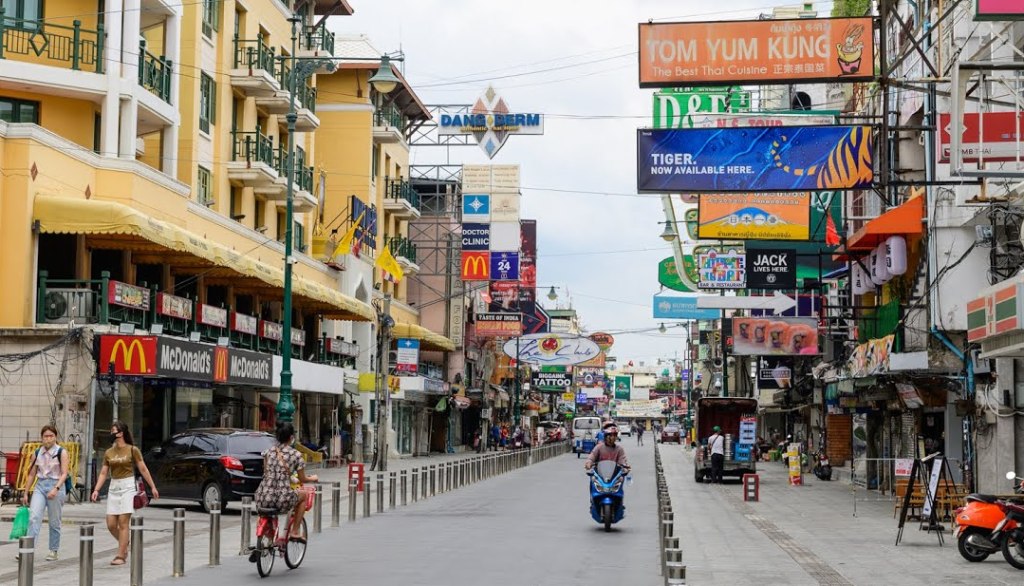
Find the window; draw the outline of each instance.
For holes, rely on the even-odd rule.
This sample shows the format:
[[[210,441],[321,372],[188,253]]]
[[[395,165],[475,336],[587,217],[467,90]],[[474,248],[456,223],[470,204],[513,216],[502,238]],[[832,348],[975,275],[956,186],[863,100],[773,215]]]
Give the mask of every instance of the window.
[[[39,123],[39,102],[21,100],[10,98],[0,98],[0,120],[10,123]]]
[[[241,187],[236,187],[232,186],[230,189],[230,214],[231,218],[239,222],[245,218],[245,215],[241,213],[241,204],[242,200]]]
[[[200,90],[201,94],[200,98],[199,117],[200,129],[205,132],[209,133],[210,129],[210,125],[215,123],[216,85],[212,78],[202,72],[200,82]]]
[[[212,38],[213,32],[219,30],[219,11],[221,0],[203,0],[202,28],[203,34],[208,38]]]
[[[255,229],[264,231],[268,229],[268,226],[266,222],[266,200],[257,196],[255,203],[255,219],[254,223]]]
[[[303,225],[298,222],[293,222],[293,246],[296,251],[301,252],[305,252],[304,236]]]
[[[200,165],[198,168],[197,189],[197,201],[201,204],[206,205],[210,205],[214,203],[211,182],[211,175],[210,171]]]
[[[379,148],[375,145],[373,145],[371,151],[372,154],[371,159],[372,163],[371,172],[371,180],[375,181],[379,173],[380,159],[380,153]]]
[[[285,242],[286,232],[286,217],[285,212],[279,210],[277,213],[277,241],[283,243]]]
[[[43,0],[3,0],[2,5],[4,9],[4,15],[8,18],[20,19],[27,21],[38,21],[42,20],[43,14]],[[21,23],[16,21],[12,23],[7,23],[7,27],[36,29],[36,23]]]
[[[93,149],[95,153],[100,153],[101,149],[102,118],[100,112],[95,112],[94,116],[93,133],[94,131]]]

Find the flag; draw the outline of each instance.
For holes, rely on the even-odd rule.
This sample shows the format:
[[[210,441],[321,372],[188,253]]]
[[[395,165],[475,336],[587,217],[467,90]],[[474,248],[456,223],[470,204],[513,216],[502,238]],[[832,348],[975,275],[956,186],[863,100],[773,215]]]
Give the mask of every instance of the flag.
[[[825,243],[830,246],[837,246],[842,242],[831,214],[826,211],[826,226]]]
[[[384,277],[392,282],[397,283],[404,277],[403,272],[400,266],[390,251],[390,247],[385,245],[382,251],[378,256],[375,262],[375,266],[382,269],[385,273]]]
[[[338,244],[331,255],[331,259],[335,258],[340,255],[348,254],[351,250],[358,258],[358,243],[352,244],[355,238],[356,232],[365,213],[365,210],[354,222]]]

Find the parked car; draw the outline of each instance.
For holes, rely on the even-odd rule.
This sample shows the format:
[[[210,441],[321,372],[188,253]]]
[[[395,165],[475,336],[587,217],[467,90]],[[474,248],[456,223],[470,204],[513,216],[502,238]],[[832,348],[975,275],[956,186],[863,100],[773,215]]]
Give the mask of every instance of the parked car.
[[[187,430],[172,437],[146,453],[144,459],[156,482],[162,497],[198,501],[206,511],[210,511],[214,502],[225,503],[253,495],[262,479],[263,471],[263,452],[275,445],[276,439],[268,433],[249,430],[225,428],[203,428]]]
[[[662,443],[673,442],[678,444],[681,443],[681,430],[679,426],[675,424],[667,424],[662,430],[660,437],[660,442]]]
[[[632,436],[632,428],[630,423],[621,421],[616,423],[617,429],[618,427],[620,437],[623,436]]]

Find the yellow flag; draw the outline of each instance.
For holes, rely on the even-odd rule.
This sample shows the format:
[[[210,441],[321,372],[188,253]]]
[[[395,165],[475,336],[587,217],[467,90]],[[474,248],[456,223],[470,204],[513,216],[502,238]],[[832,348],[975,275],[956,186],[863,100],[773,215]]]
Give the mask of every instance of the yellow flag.
[[[359,226],[362,219],[365,214],[365,209],[353,223],[349,230],[345,233],[342,239],[334,250],[331,256],[331,260],[335,258],[339,255],[346,255],[351,251],[352,245],[355,237],[356,231]]]
[[[378,256],[375,262],[375,266],[380,268],[388,274],[395,283],[399,282],[404,277],[403,272],[399,264],[390,251],[390,247],[385,245],[382,252]]]

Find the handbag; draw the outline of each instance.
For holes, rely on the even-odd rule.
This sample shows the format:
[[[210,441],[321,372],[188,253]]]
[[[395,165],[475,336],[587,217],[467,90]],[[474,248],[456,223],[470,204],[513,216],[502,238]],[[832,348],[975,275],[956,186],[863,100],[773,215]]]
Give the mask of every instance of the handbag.
[[[146,492],[144,483],[140,480],[137,485],[138,489],[133,498],[133,509],[138,510],[144,508],[149,504],[149,498]]]
[[[17,540],[27,535],[29,527],[30,515],[30,509],[26,506],[19,506],[16,512],[9,538],[11,540]]]

